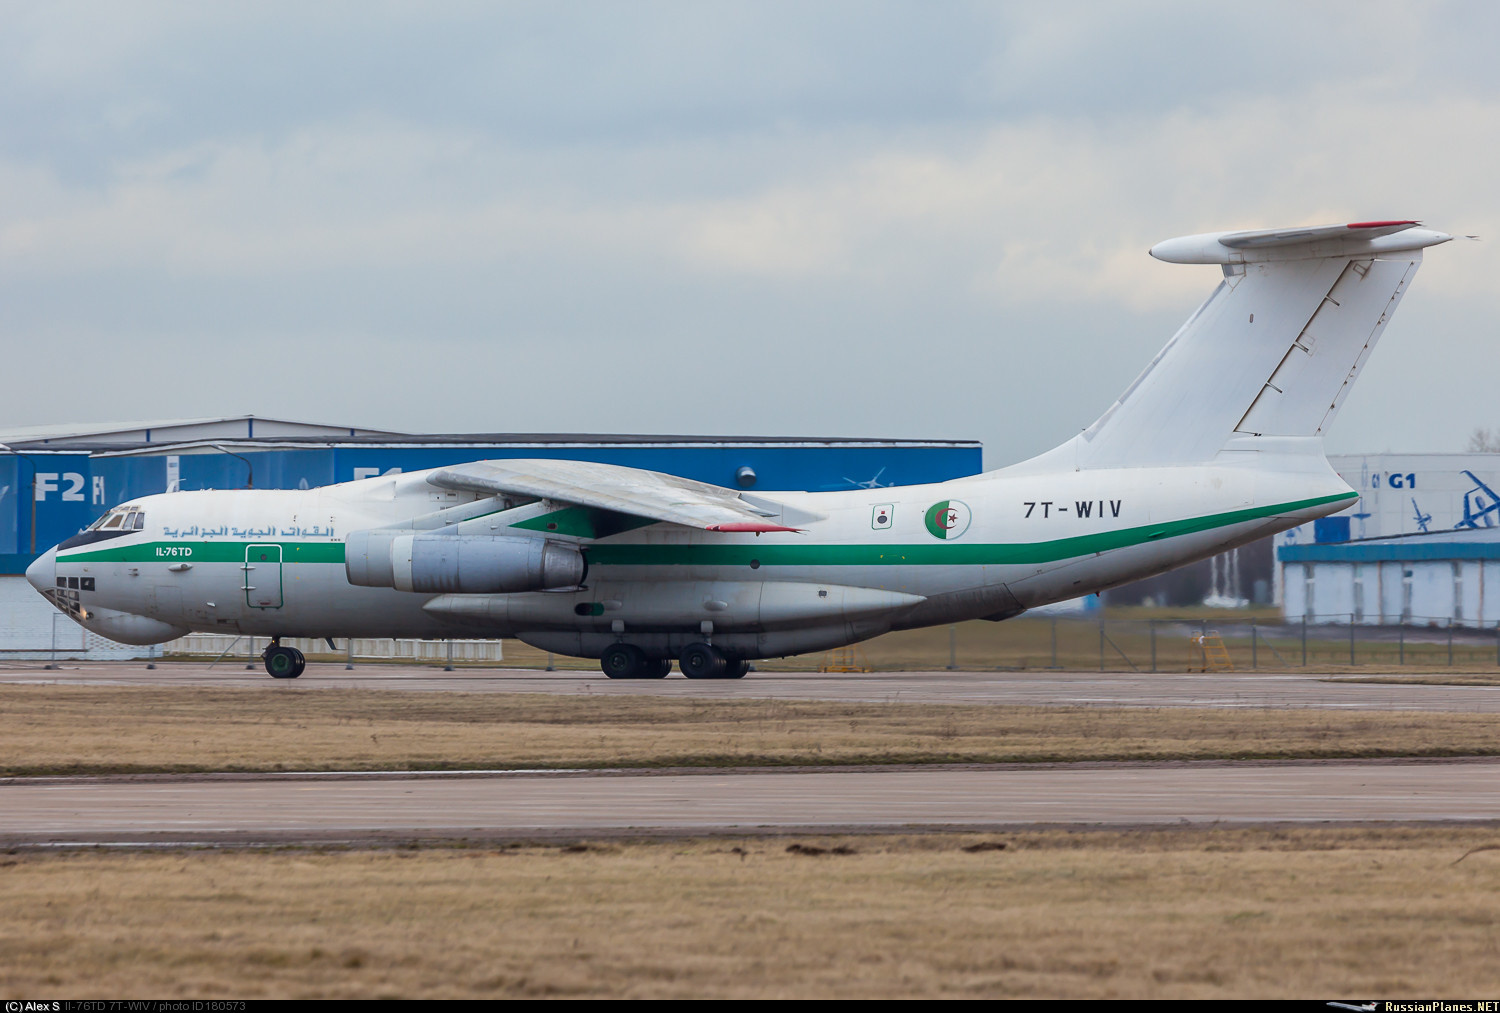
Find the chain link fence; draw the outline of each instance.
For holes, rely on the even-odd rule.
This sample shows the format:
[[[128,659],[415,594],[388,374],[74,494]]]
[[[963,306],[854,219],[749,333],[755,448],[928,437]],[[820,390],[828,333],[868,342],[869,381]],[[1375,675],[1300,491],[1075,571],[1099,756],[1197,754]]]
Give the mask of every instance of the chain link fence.
[[[1289,623],[1270,610],[1200,614],[1121,609],[1087,615],[1025,616],[999,623],[972,622],[890,634],[846,649],[833,671],[1092,671],[1161,673],[1217,671],[1314,672],[1451,672],[1494,673],[1500,666],[1500,626],[1480,627],[1439,617],[1414,617],[1402,624],[1375,625],[1350,614],[1318,615]],[[445,641],[370,639],[340,640],[334,650],[321,640],[287,640],[312,658],[324,661],[379,661],[533,669],[597,669],[597,662],[551,655],[514,641]],[[196,633],[163,647],[165,656],[257,664],[267,639]],[[755,662],[760,671],[813,671],[831,666],[830,655],[813,654]]]
[[[1500,628],[1458,624],[1446,618],[1416,618],[1399,625],[1373,625],[1348,614],[1311,616],[1291,623],[1275,617],[1226,615],[1141,617],[1098,614],[1089,616],[1022,617],[999,624],[967,623],[946,628],[946,644],[933,644],[929,635],[902,646],[900,633],[868,643],[864,653],[875,669],[1032,670],[1168,672],[1342,670],[1458,670],[1493,671],[1500,666]]]

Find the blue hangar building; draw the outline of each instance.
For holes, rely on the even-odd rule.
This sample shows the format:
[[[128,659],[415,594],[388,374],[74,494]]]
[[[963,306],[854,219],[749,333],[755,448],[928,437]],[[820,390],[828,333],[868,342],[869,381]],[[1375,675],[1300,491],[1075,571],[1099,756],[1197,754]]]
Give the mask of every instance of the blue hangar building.
[[[24,570],[37,555],[84,528],[108,509],[133,498],[172,490],[315,487],[385,474],[415,471],[485,459],[546,458],[596,461],[668,473],[730,488],[816,491],[930,483],[980,473],[983,447],[976,441],[570,434],[415,434],[242,415],[218,418],[0,428],[0,658],[45,647],[56,612],[24,582]],[[104,656],[103,642],[87,655]]]

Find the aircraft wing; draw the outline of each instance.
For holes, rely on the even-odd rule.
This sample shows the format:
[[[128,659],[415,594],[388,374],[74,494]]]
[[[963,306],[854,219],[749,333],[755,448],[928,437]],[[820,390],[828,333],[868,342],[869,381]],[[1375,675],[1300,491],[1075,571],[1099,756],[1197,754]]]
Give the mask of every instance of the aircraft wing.
[[[767,521],[771,514],[744,501],[735,490],[641,469],[584,461],[536,459],[482,461],[454,466],[433,473],[426,481],[439,488],[552,500],[711,531],[734,532],[788,532],[800,530]]]

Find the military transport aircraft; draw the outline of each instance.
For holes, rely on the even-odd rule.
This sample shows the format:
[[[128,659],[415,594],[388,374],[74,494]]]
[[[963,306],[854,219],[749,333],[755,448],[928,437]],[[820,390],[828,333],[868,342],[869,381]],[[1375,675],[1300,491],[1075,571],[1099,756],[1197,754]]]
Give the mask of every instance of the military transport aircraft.
[[[689,678],[739,678],[752,660],[830,649],[896,630],[974,619],[1003,620],[1036,606],[1144,578],[1342,509],[1358,497],[1328,465],[1321,441],[1420,264],[1423,249],[1451,239],[1414,221],[1375,221],[1307,228],[1211,233],[1168,240],[1149,252],[1164,262],[1221,265],[1223,281],[1112,406],[1078,436],[1031,461],[931,486],[753,494],[632,468],[576,461],[493,460],[309,489],[175,492],[133,499],[38,558],[26,573],[31,583],[77,622],[111,640],[144,646],[197,630],[273,637],[262,659],[272,677],[296,678],[306,662],[282,637],[516,638],[549,652],[597,659],[610,678],[660,678],[676,663]]]

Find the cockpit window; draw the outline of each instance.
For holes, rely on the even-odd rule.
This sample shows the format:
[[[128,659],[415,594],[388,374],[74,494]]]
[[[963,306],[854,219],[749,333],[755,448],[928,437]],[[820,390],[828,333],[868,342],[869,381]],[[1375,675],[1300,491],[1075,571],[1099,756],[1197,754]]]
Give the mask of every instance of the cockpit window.
[[[109,511],[89,526],[88,530],[142,530],[144,526],[144,512],[133,506],[117,507]]]

